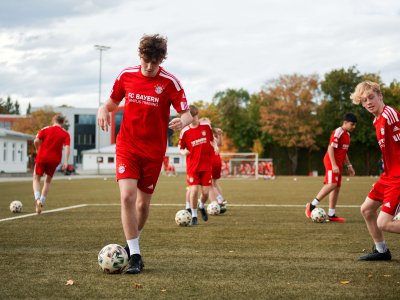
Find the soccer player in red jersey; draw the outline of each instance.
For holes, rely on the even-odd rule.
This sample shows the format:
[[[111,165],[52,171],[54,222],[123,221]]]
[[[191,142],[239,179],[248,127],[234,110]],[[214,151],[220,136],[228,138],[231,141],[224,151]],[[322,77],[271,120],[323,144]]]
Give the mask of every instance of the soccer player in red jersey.
[[[123,119],[116,143],[116,177],[119,185],[121,204],[121,220],[128,246],[129,262],[127,270],[127,274],[136,274],[141,272],[144,266],[139,247],[139,237],[149,215],[150,202],[160,174],[167,145],[167,133],[168,127],[174,130],[180,130],[192,121],[184,91],[178,79],[160,66],[167,55],[167,39],[159,35],[144,35],[140,41],[139,48],[140,66],[123,69],[116,79],[110,97],[98,110],[98,125],[106,132],[111,124],[110,112],[116,110],[123,98],[125,98]],[[169,122],[171,104],[180,115]]]
[[[219,149],[222,145],[222,129],[218,128],[213,128],[214,139],[213,144],[213,148],[214,152],[213,153],[211,162],[212,166],[212,184],[209,193],[209,197],[211,202],[217,202],[220,207],[220,213],[226,213],[226,201],[222,194],[222,189],[219,183],[219,179],[221,178],[222,164],[221,158],[219,153]],[[211,121],[207,118],[201,118],[200,121],[208,122],[211,127]]]
[[[187,182],[190,187],[190,201],[192,217],[192,225],[197,225],[197,203],[198,205],[204,221],[208,220],[207,212],[204,206],[209,196],[209,191],[212,180],[212,171],[211,160],[213,153],[213,146],[212,144],[214,139],[211,127],[209,123],[204,121],[199,122],[198,113],[198,109],[194,106],[190,104],[190,112],[193,117],[192,123],[181,131],[179,145],[181,154],[187,156],[186,162],[187,178]],[[201,201],[198,203],[199,186],[201,186]]]
[[[355,91],[350,97],[354,104],[360,104],[369,112],[375,116],[373,123],[376,130],[376,135],[381,152],[384,166],[384,171],[369,193],[361,207],[361,211],[367,226],[369,233],[375,244],[372,252],[366,255],[359,257],[359,260],[365,261],[378,260],[391,260],[391,254],[384,239],[383,232],[400,233],[400,221],[392,219],[400,210],[400,115],[398,111],[384,104],[382,95],[379,84],[369,81],[363,81],[356,86]],[[382,211],[377,211],[380,206]]]
[[[38,133],[34,141],[34,146],[37,152],[35,168],[33,174],[33,188],[36,210],[36,214],[41,214],[49,191],[53,175],[62,158],[62,154],[63,146],[65,146],[65,160],[62,167],[63,170],[67,169],[70,152],[70,135],[62,126],[64,123],[65,119],[62,115],[58,114],[52,118],[52,126],[42,128]],[[45,173],[46,175],[42,191],[41,192],[40,179]]]
[[[328,216],[330,221],[341,222],[346,222],[345,218],[340,218],[336,216],[336,206],[340,190],[343,168],[343,164],[347,165],[350,176],[354,176],[355,172],[349,160],[347,153],[350,143],[350,132],[352,132],[356,126],[357,119],[355,115],[351,113],[347,113],[344,117],[342,126],[334,130],[331,135],[327,151],[323,160],[326,171],[325,176],[324,185],[318,193],[316,197],[311,202],[306,204],[305,214],[310,219],[312,210],[318,205],[323,198],[329,194],[329,207]]]

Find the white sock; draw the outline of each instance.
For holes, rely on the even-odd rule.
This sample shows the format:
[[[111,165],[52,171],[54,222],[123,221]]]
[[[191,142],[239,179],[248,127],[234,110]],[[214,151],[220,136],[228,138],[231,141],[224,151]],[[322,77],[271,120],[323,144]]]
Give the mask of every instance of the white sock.
[[[321,202],[316,198],[314,198],[311,203],[311,205],[316,206]]]
[[[40,198],[40,202],[42,203],[43,206],[45,204],[46,198],[45,196],[41,196]]]
[[[218,202],[218,203],[222,204],[224,201],[224,197],[223,199],[222,195],[218,195],[216,198]]]
[[[191,209],[192,213],[192,217],[197,217],[197,207],[196,209],[192,208]]]
[[[385,253],[387,250],[387,246],[385,241],[381,241],[383,242],[377,242],[375,243],[376,249],[379,253]]]
[[[198,206],[200,209],[204,208],[204,203],[202,203],[199,199]]]
[[[335,209],[329,209],[328,212],[328,216],[332,216],[335,215]]]
[[[130,255],[136,254],[140,254],[139,241],[139,237],[137,237],[137,238],[129,240],[127,240],[127,243],[129,247]]]
[[[34,196],[35,200],[39,200],[41,196],[40,192],[34,192]]]
[[[190,207],[190,202],[186,202],[186,209],[189,209]]]

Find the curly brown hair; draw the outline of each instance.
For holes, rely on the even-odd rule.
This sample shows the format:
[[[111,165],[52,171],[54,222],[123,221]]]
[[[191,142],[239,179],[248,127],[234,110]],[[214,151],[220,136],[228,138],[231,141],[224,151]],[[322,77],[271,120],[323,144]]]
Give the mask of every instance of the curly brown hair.
[[[141,38],[138,50],[140,57],[147,61],[151,61],[160,63],[167,58],[167,38],[162,36],[158,34],[153,35],[145,35]]]

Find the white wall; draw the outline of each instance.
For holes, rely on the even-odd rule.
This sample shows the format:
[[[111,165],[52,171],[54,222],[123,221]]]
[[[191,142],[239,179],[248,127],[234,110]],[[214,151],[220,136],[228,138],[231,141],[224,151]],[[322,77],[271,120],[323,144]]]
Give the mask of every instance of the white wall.
[[[84,153],[83,156],[82,166],[82,170],[80,170],[80,173],[91,174],[115,174],[115,164],[116,160],[115,155],[114,153]],[[103,162],[99,163],[97,163],[97,158],[102,156]],[[109,159],[112,159],[113,157],[113,162],[109,162]]]
[[[27,164],[28,160],[27,151],[27,141],[16,138],[8,137],[0,137],[0,172],[12,173],[27,172]]]

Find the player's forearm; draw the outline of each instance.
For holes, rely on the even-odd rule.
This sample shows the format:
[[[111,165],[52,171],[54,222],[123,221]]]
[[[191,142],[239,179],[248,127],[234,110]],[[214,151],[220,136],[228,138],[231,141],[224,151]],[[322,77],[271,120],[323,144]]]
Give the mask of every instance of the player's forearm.
[[[35,137],[34,144],[35,150],[38,151],[41,144],[41,140],[40,140],[36,138]]]
[[[117,104],[110,98],[99,108],[103,108],[102,107],[108,111],[106,112],[111,112],[117,109],[118,105],[119,104]]]
[[[334,148],[332,146],[328,146],[328,153],[331,163],[332,166],[337,166],[334,154]]]
[[[193,122],[193,117],[191,115],[189,110],[188,110],[184,112],[183,112],[180,117],[182,123],[182,127],[184,127],[188,125]]]
[[[65,162],[67,163],[69,162],[70,152],[70,146],[66,146],[65,149]]]

